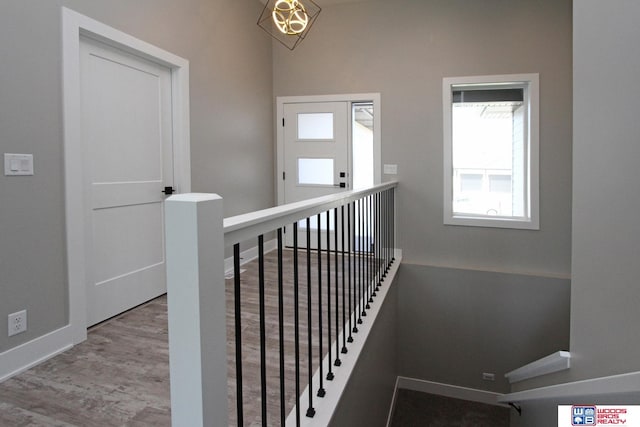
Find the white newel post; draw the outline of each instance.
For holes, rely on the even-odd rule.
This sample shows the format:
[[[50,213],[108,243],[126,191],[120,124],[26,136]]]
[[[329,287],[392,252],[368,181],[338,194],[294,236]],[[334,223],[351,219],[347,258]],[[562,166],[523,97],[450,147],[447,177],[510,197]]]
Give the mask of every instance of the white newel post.
[[[171,196],[165,201],[165,222],[170,368],[170,380],[172,423],[174,427],[228,426],[227,396],[226,329],[224,262],[223,201],[218,195],[190,193]]]

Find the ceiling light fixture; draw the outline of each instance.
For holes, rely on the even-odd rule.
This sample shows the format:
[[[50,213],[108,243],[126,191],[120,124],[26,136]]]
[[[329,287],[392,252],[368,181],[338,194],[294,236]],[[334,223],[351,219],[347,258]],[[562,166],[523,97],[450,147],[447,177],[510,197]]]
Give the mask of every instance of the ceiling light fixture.
[[[273,20],[278,30],[284,34],[291,35],[296,35],[301,33],[306,29],[309,19],[304,5],[297,0],[277,0],[272,13]]]
[[[259,26],[286,47],[292,50],[304,39],[322,9],[312,0],[268,0],[258,21]]]

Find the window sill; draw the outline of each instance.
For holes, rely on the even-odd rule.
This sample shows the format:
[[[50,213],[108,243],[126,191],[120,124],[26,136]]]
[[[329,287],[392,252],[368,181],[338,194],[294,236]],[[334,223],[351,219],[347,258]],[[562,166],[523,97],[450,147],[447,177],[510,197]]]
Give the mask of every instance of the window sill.
[[[481,227],[514,229],[535,230],[540,230],[539,223],[540,222],[535,219],[510,218],[500,217],[480,217],[468,215],[461,215],[457,214],[452,216],[445,216],[444,223],[446,225],[469,226]]]

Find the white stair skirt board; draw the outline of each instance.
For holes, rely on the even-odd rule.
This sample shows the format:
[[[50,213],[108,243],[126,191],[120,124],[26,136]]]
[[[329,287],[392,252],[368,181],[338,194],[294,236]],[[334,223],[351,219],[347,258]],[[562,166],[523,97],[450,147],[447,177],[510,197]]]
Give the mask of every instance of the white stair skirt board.
[[[399,248],[394,250],[395,259],[388,272],[374,302],[368,312],[367,322],[359,326],[358,339],[354,339],[347,354],[340,354],[342,363],[340,367],[334,367],[335,377],[333,381],[324,381],[326,394],[324,398],[314,398],[315,417],[311,418],[304,416],[308,402],[309,384],[300,395],[301,414],[300,427],[326,427],[331,420],[358,360],[379,313],[380,309],[386,298],[389,288],[395,277],[402,259],[402,252]],[[296,409],[294,405],[287,418],[284,426],[289,427],[296,426]],[[341,351],[338,343],[342,343],[342,332],[334,342],[332,351],[334,355]],[[319,385],[319,368],[312,378],[312,384]],[[323,367],[328,364],[328,354],[323,361]]]
[[[411,378],[399,376],[396,385],[396,389],[403,389],[443,396],[458,399],[476,402],[486,404],[504,407],[509,407],[501,399],[504,394],[476,389],[453,385]]]
[[[532,401],[546,399],[554,399],[575,398],[585,396],[602,396],[612,394],[621,394],[640,393],[640,371],[634,372],[566,383],[543,387],[502,395],[498,400],[500,402],[517,402]]]
[[[508,379],[509,383],[513,383],[540,376],[556,372],[570,368],[570,352],[564,351],[559,351],[550,355],[523,366],[505,374],[505,377]]]
[[[254,246],[241,252],[240,255],[240,265],[246,264],[258,258],[258,247]],[[233,260],[233,256],[232,256],[225,259],[224,265],[225,273],[225,278],[233,278],[234,270]],[[275,239],[264,242],[264,255],[276,249],[277,247],[277,240]]]

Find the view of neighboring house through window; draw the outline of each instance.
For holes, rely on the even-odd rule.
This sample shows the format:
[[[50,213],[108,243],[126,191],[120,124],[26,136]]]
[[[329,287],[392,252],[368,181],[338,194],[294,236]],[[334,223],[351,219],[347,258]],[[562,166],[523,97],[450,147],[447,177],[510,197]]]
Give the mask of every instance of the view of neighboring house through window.
[[[537,75],[453,78],[444,79],[445,137],[445,224],[538,229],[537,212]]]

